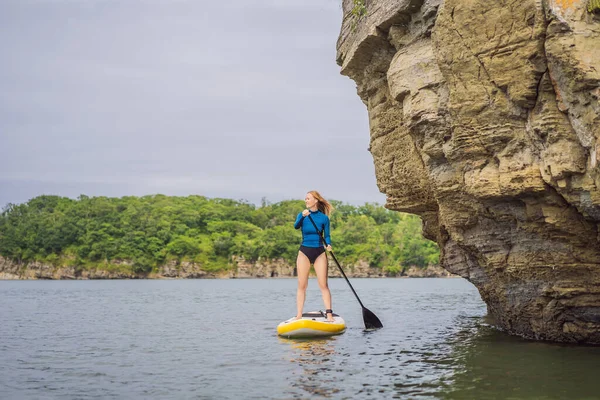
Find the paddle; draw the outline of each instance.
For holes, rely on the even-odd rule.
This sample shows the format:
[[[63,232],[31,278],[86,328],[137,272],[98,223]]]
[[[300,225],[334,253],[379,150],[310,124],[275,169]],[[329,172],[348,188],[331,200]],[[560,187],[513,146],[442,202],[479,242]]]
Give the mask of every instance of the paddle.
[[[363,318],[366,329],[378,329],[383,327],[382,323],[376,315],[365,307],[357,294],[343,270],[340,264],[332,251],[330,251],[331,255],[344,278],[350,287],[353,293],[357,299],[362,309]],[[325,247],[326,247],[326,243],[322,231],[320,231],[312,218],[309,213],[308,217],[312,223],[319,235]]]

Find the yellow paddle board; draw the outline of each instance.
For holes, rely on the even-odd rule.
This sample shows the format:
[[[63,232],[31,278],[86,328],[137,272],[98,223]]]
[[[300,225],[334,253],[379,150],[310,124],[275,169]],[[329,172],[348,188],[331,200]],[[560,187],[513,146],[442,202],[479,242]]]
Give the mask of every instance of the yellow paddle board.
[[[282,322],[277,327],[277,331],[280,336],[292,338],[301,337],[318,337],[338,335],[344,333],[346,327],[345,322],[338,314],[333,314],[334,321],[332,322],[327,321],[325,314],[319,311],[313,311],[315,312],[304,313],[301,319],[292,318]]]

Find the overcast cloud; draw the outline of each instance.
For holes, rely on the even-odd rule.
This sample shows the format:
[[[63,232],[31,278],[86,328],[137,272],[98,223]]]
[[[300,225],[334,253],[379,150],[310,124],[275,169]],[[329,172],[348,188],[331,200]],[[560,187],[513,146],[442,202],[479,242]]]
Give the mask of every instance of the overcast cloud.
[[[354,81],[340,75],[335,60],[335,46],[342,18],[339,0],[216,0],[1,0],[0,9],[0,205],[23,202],[40,194],[106,196],[144,195],[157,193],[245,199],[258,204],[263,196],[272,202],[303,197],[307,190],[316,189],[329,198],[356,204],[386,200],[377,190],[372,159],[367,150],[369,140],[367,110],[356,94]]]

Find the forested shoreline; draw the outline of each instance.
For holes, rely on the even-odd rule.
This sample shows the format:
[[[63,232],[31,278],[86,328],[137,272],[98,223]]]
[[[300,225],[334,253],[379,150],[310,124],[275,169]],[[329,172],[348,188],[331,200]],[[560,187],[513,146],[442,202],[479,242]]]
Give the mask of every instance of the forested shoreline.
[[[259,206],[240,200],[196,196],[178,197],[160,195],[114,198],[81,196],[76,199],[44,195],[18,205],[8,204],[0,215],[0,255],[19,265],[35,264],[70,268],[77,274],[87,271],[110,271],[126,275],[145,276],[164,270],[164,266],[197,265],[206,273],[217,277],[237,269],[240,259],[247,263],[264,263],[269,260],[278,260],[293,266],[301,238],[301,232],[292,228],[296,215],[305,208],[303,200],[289,200],[271,204],[266,200]],[[366,265],[374,276],[397,276],[409,269],[423,269],[438,264],[439,252],[436,244],[421,237],[421,221],[417,216],[389,211],[380,205],[368,203],[358,207],[332,200],[335,210],[331,216],[331,233],[335,254],[344,265]]]

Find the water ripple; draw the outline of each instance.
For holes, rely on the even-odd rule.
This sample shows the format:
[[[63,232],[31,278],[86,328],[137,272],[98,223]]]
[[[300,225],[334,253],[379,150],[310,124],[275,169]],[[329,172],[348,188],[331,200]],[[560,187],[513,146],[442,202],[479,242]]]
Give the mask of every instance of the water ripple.
[[[503,335],[485,322],[485,307],[474,287],[459,279],[388,279],[352,280],[363,301],[378,315],[386,327],[380,331],[363,331],[361,310],[343,280],[331,279],[335,308],[349,323],[345,335],[320,340],[293,340],[276,337],[274,330],[277,323],[295,313],[295,280],[278,280],[184,281],[76,281],[0,282],[0,398],[133,399],[302,399],[312,397],[343,399],[401,398],[406,399],[491,399],[500,397],[552,399],[594,398],[600,348],[564,346],[528,342]],[[306,310],[323,309],[317,285],[310,280]]]

